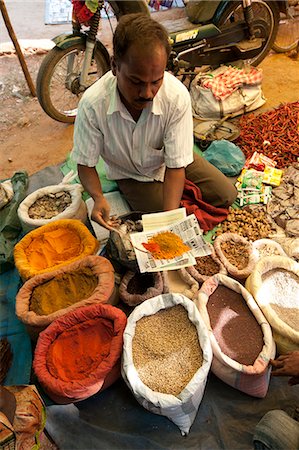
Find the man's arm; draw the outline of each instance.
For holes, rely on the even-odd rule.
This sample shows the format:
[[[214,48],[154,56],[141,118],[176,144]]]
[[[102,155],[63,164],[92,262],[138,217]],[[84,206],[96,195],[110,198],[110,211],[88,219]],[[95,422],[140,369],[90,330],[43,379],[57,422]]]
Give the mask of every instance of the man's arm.
[[[163,186],[163,210],[165,211],[174,209],[179,208],[182,195],[184,187],[185,177],[185,168],[183,167],[181,168],[166,168]]]
[[[291,385],[299,384],[299,351],[294,351],[280,356],[274,360],[270,360],[270,364],[272,365],[273,369],[272,376],[292,376],[287,383]]]
[[[94,205],[91,216],[91,219],[108,229],[112,229],[113,223],[110,219],[110,208],[109,204],[105,198],[102,189],[99,177],[95,167],[89,167],[82,165],[78,164],[78,174],[81,182],[84,188],[90,195],[94,201]]]

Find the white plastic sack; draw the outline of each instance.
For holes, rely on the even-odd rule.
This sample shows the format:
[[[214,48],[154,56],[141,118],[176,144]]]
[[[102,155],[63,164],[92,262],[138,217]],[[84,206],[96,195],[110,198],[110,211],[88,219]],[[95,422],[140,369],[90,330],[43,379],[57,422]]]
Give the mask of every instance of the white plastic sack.
[[[201,119],[220,119],[228,115],[232,117],[238,116],[257,109],[263,105],[266,101],[263,95],[261,84],[241,86],[235,91],[223,100],[217,100],[211,90],[202,86],[201,85],[201,78],[207,76],[206,72],[205,74],[198,74],[191,83],[190,92],[192,105],[193,115]],[[210,73],[212,74],[216,71]]]
[[[213,357],[211,369],[216,376],[229,385],[251,396],[264,398],[268,390],[270,375],[270,371],[269,362],[270,358],[274,358],[276,349],[270,326],[266,319],[249,292],[237,281],[223,274],[216,274],[203,283],[196,299],[195,303],[199,310],[200,314],[209,330],[209,335],[213,353]],[[210,296],[217,288],[219,283],[241,294],[246,302],[248,307],[260,325],[263,334],[264,344],[261,352],[253,365],[243,365],[223,353],[216,339],[211,326],[209,315],[207,309],[207,304]]]
[[[124,334],[124,342],[122,368],[122,376],[139,403],[145,408],[151,412],[168,417],[174,423],[178,426],[181,431],[182,435],[188,434],[191,426],[195,419],[200,403],[202,399],[212,359],[212,352],[207,329],[197,309],[191,300],[181,294],[173,294],[169,293],[160,295],[148,300],[137,306],[128,318],[127,324]],[[172,395],[155,392],[145,385],[140,379],[133,362],[132,347],[132,343],[135,332],[136,322],[143,317],[155,314],[160,310],[181,304],[188,312],[189,319],[197,327],[199,341],[203,354],[203,363],[188,384],[177,397]]]
[[[60,219],[77,219],[84,223],[86,222],[87,216],[87,210],[86,205],[82,198],[83,188],[81,184],[70,184],[77,174],[72,171],[65,176],[60,184],[44,187],[35,191],[26,197],[20,205],[18,209],[18,215],[24,232],[28,232],[38,227]],[[48,194],[54,194],[63,191],[67,191],[71,196],[71,203],[64,211],[49,219],[34,219],[29,217],[28,210],[34,203],[38,199]]]

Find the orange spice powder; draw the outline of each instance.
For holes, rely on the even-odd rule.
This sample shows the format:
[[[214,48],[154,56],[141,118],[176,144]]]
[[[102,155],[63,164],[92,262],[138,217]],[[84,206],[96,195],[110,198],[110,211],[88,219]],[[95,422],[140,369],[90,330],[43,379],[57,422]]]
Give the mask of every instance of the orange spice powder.
[[[166,232],[161,232],[153,236],[149,239],[147,244],[144,243],[143,245],[146,249],[150,251],[154,259],[171,259],[180,256],[186,252],[191,250],[189,246],[186,245],[178,235],[174,233],[169,231],[164,231]]]
[[[81,380],[87,378],[89,374],[93,372],[110,353],[111,342],[114,335],[113,322],[107,319],[101,318],[96,318],[77,324],[61,333],[51,345],[47,357],[47,367],[52,376],[63,381]]]

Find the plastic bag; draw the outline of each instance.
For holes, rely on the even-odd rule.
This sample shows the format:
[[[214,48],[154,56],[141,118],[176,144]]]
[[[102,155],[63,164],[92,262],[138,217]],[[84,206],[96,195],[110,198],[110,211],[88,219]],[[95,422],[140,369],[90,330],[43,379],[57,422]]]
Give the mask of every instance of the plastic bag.
[[[19,205],[25,196],[28,184],[28,176],[26,172],[19,171],[14,174],[11,179],[14,195],[10,202],[0,210],[0,274],[14,267],[13,256],[13,251],[21,230],[21,225],[17,213]]]
[[[240,148],[231,142],[226,140],[216,140],[211,143],[207,150],[203,153],[203,157],[220,170],[224,174],[227,176],[234,176],[238,175],[241,171],[245,163],[245,157],[243,153]]]

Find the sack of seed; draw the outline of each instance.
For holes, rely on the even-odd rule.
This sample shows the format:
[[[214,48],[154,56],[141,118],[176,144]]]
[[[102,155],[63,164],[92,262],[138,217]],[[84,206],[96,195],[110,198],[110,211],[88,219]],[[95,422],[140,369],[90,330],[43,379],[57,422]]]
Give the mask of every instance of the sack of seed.
[[[256,262],[256,257],[251,242],[242,236],[235,233],[231,233],[227,232],[217,237],[214,242],[214,247],[216,254],[229,274],[238,279],[246,279],[252,271]]]
[[[61,183],[57,185],[47,186],[39,189],[28,195],[21,203],[18,209],[18,214],[24,233],[59,219],[78,219],[85,224],[87,217],[87,210],[86,205],[82,198],[83,188],[81,184],[70,184],[76,174],[70,173],[63,179]]]
[[[282,354],[299,349],[299,263],[288,257],[274,255],[276,256],[267,256],[259,260],[252,273],[246,281],[246,287],[252,294],[271,326],[278,353]]]
[[[203,283],[196,299],[195,303],[209,331],[210,340],[213,352],[213,357],[211,369],[216,376],[229,385],[251,396],[264,398],[268,389],[270,373],[269,360],[275,356],[275,344],[269,324],[249,292],[237,281],[225,275],[216,274]]]
[[[212,359],[212,353],[207,329],[197,309],[191,300],[181,294],[173,294],[169,293],[157,296],[144,302],[135,308],[129,317],[124,334],[124,340],[122,370],[122,376],[139,403],[151,412],[165,416],[178,426],[183,436],[188,434],[202,399]]]

